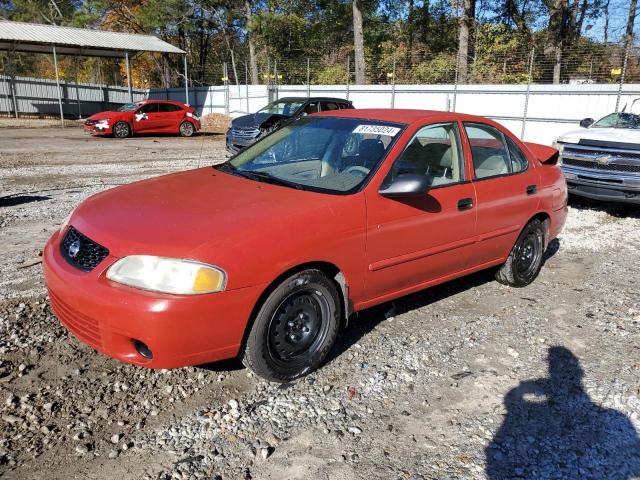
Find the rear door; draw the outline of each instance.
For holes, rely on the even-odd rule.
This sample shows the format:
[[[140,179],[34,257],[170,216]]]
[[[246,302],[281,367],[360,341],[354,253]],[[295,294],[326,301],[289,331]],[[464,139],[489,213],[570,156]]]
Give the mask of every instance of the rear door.
[[[418,129],[401,154],[395,161],[382,185],[401,174],[422,174],[431,177],[431,188],[425,195],[405,198],[386,198],[380,195],[377,188],[370,188],[366,190],[367,212],[367,268],[366,292],[370,299],[401,293],[405,290],[440,279],[464,270],[467,266],[474,239],[476,215],[474,187],[465,177],[465,164],[458,123],[452,121],[438,124],[426,125]]]
[[[525,224],[536,213],[538,202],[539,176],[533,163],[528,161],[526,156],[514,140],[493,126],[481,123],[464,122],[464,129],[470,149],[473,162],[474,174],[473,184],[477,195],[477,239],[471,259],[472,266],[478,266],[506,258]]]
[[[184,116],[184,110],[177,105],[169,103],[158,103],[158,123],[157,128],[163,131],[174,133],[179,132],[179,126]]]

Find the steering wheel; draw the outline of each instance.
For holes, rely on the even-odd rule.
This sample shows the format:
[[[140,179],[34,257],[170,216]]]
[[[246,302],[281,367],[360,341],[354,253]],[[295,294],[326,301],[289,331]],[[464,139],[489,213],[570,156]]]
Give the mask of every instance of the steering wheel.
[[[342,172],[346,173],[351,174],[355,176],[359,176],[363,178],[367,176],[371,170],[367,168],[362,166],[355,165],[347,168]]]

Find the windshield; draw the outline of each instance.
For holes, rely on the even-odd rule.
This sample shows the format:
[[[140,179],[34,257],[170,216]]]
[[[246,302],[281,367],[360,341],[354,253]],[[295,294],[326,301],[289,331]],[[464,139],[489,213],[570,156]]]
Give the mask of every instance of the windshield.
[[[128,103],[123,105],[116,111],[124,112],[128,112],[132,111],[136,109],[140,106],[140,104],[132,103]]]
[[[635,129],[640,128],[640,115],[629,113],[613,113],[604,117],[593,124],[592,127],[611,128],[628,128]]]
[[[344,193],[354,191],[370,177],[398,137],[404,126],[400,124],[358,119],[327,117],[304,117],[276,131],[237,155],[220,167],[227,172],[260,181],[282,184],[290,187],[335,193]]]
[[[304,101],[282,100],[284,101],[276,101],[269,104],[258,111],[260,113],[266,113],[283,115],[287,116],[291,116],[303,105]]]

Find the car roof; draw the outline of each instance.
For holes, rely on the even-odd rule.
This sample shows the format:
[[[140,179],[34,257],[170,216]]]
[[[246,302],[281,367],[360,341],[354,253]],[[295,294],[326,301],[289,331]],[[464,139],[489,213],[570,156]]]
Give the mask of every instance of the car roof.
[[[407,124],[418,123],[429,121],[435,121],[453,118],[464,121],[479,122],[490,124],[495,126],[497,124],[489,119],[483,117],[453,112],[430,110],[404,109],[350,109],[348,110],[335,110],[322,112],[312,115],[317,116],[327,116],[362,119],[385,121]]]
[[[347,103],[351,103],[351,101],[343,98],[331,97],[315,96],[310,97],[283,97],[276,100],[277,101],[334,101]]]
[[[141,104],[154,103],[158,103],[171,104],[179,106],[183,108],[186,106],[182,103],[177,101],[169,100],[168,100],[146,99],[144,100],[140,100],[133,103],[137,103]]]

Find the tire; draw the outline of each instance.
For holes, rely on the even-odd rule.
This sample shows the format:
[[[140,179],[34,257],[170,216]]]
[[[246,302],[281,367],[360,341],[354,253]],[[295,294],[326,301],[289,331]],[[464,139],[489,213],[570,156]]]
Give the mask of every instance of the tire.
[[[284,383],[301,377],[317,369],[324,360],[334,344],[340,326],[341,310],[340,298],[336,285],[319,270],[305,270],[289,277],[272,290],[259,308],[249,332],[242,356],[242,363],[258,375],[270,381]]]
[[[545,227],[544,223],[537,219],[533,219],[524,227],[506,261],[498,270],[495,277],[497,281],[503,284],[514,287],[524,287],[532,283],[538,275],[541,269],[545,245]]]
[[[130,136],[131,134],[131,129],[128,123],[121,121],[119,121],[114,125],[112,130],[115,137],[118,138],[126,138]]]
[[[181,123],[179,128],[179,132],[182,137],[190,137],[195,133],[195,129],[192,123],[188,121],[185,121]]]

